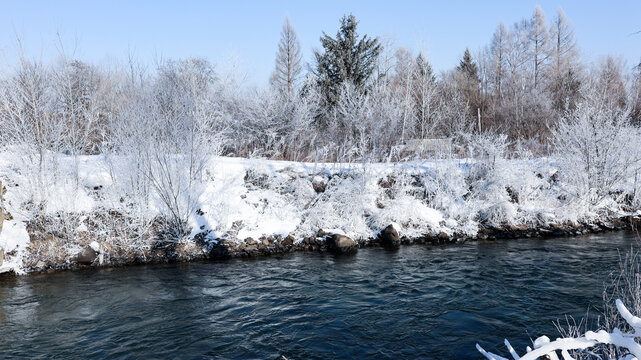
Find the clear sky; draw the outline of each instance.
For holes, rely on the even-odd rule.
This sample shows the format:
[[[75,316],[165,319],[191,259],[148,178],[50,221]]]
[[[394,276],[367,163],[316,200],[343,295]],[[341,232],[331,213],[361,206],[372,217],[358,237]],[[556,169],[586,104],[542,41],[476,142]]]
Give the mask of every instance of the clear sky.
[[[100,1],[96,0],[74,1],[12,1],[0,0],[0,55],[2,64],[16,63],[16,36],[20,37],[27,57],[47,60],[58,53],[57,32],[66,51],[79,59],[94,63],[124,61],[130,52],[140,61],[152,67],[158,59],[173,59],[195,56],[205,57],[217,64],[229,64],[232,59],[238,59],[238,69],[247,75],[249,85],[264,85],[273,67],[279,34],[284,18],[288,13],[299,36],[306,62],[311,58],[312,49],[317,48],[322,30],[334,36],[343,14],[352,12],[360,22],[359,32],[394,40],[395,45],[424,50],[437,72],[455,66],[465,47],[476,50],[487,44],[500,21],[508,25],[530,15],[538,3],[550,20],[560,5],[574,26],[577,40],[585,60],[592,61],[607,53],[622,56],[630,67],[641,61],[641,34],[631,35],[641,29],[641,1],[547,1],[468,1],[452,0],[430,1],[346,1],[188,1]]]

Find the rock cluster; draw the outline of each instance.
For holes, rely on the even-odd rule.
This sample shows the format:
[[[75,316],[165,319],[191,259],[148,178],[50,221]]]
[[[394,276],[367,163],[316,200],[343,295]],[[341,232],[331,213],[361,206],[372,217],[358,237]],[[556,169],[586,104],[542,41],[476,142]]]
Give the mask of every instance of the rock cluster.
[[[537,227],[524,225],[481,226],[477,235],[472,237],[464,234],[443,232],[426,234],[420,237],[410,238],[400,236],[397,228],[392,223],[381,230],[376,238],[362,240],[358,242],[342,233],[329,232],[321,229],[315,235],[297,239],[292,235],[284,236],[264,236],[257,239],[247,238],[241,241],[234,239],[217,239],[213,241],[198,240],[187,245],[176,243],[160,246],[141,257],[127,258],[119,258],[113,254],[109,244],[100,245],[94,241],[76,254],[65,264],[52,264],[41,259],[32,259],[31,271],[48,271],[87,266],[114,265],[123,265],[135,263],[150,263],[204,259],[222,259],[236,257],[247,257],[266,256],[296,251],[327,252],[339,255],[353,254],[357,252],[359,247],[370,246],[381,246],[388,249],[397,249],[404,244],[422,244],[435,245],[464,242],[470,240],[487,240],[532,237],[573,236],[583,234],[629,228],[640,219],[634,217],[611,220],[607,222],[551,224]],[[4,253],[0,249],[0,266],[2,263]],[[103,256],[109,260],[103,263]]]

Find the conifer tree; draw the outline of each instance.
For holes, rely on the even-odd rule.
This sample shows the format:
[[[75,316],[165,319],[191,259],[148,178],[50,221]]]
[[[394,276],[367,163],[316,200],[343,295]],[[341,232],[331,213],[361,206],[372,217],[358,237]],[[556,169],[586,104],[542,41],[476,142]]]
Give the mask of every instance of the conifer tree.
[[[334,106],[338,98],[341,86],[345,83],[349,83],[359,90],[364,91],[374,71],[377,59],[383,49],[377,38],[371,39],[365,34],[360,40],[356,30],[358,23],[354,15],[350,14],[341,18],[341,27],[334,38],[324,33],[320,39],[324,52],[315,51],[315,74],[320,87],[330,108]]]
[[[457,70],[465,75],[469,78],[478,80],[478,68],[476,64],[473,60],[472,56],[468,48],[466,48],[463,57],[460,61],[459,66],[458,64]]]
[[[457,69],[459,86],[463,94],[464,98],[468,103],[470,110],[470,116],[476,116],[476,114],[481,105],[479,88],[480,82],[478,67],[474,61],[468,48],[467,47]]]

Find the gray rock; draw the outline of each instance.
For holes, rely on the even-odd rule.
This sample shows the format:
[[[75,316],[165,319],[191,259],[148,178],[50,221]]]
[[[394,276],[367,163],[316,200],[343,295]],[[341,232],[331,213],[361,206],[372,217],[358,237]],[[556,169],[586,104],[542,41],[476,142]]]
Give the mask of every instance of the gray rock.
[[[0,248],[0,266],[2,266],[4,259],[4,249]]]
[[[382,247],[396,249],[400,247],[401,243],[400,238],[396,229],[391,224],[384,228],[379,235]]]
[[[329,250],[335,253],[340,254],[347,254],[354,253],[358,250],[358,246],[356,242],[352,239],[344,235],[337,234],[333,234],[327,238],[327,246]]]
[[[90,265],[94,262],[98,255],[96,251],[91,248],[92,247],[87,246],[81,251],[76,255],[75,260],[78,263],[84,265]]]

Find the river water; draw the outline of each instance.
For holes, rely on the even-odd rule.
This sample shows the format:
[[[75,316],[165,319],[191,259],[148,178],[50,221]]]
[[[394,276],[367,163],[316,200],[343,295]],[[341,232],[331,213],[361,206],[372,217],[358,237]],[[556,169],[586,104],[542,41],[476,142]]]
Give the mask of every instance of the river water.
[[[506,354],[502,339],[508,338],[520,353],[538,335],[558,336],[553,321],[567,315],[581,318],[588,308],[600,308],[603,281],[630,248],[638,246],[636,236],[628,231],[571,238],[525,239],[477,242],[446,246],[406,246],[395,252],[374,248],[362,249],[352,257],[337,257],[327,254],[299,253],[259,259],[161,265],[57,273],[0,280],[0,358],[193,358],[318,359],[345,358],[377,358],[478,359],[474,343],[479,342],[488,350]]]

